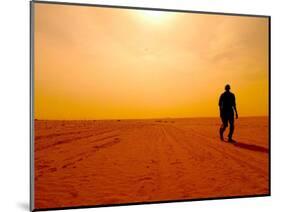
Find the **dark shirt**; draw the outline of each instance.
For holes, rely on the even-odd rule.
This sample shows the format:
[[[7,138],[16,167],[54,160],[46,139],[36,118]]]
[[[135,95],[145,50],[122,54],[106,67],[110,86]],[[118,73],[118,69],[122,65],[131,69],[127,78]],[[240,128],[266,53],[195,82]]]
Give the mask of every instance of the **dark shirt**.
[[[236,107],[235,96],[234,94],[228,91],[226,91],[222,94],[221,95],[219,101],[219,106],[221,110],[221,112],[233,112],[233,107]]]

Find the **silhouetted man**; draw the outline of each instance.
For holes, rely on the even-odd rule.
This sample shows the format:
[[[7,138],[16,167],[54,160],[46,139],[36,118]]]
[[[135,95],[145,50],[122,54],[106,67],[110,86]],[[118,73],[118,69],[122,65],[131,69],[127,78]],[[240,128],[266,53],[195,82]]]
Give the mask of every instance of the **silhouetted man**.
[[[225,87],[225,92],[222,94],[221,95],[219,101],[220,115],[222,122],[222,124],[220,128],[220,137],[222,141],[224,139],[223,134],[229,123],[230,127],[229,133],[228,136],[228,141],[230,142],[234,142],[234,140],[232,138],[233,133],[234,129],[234,112],[235,110],[236,118],[237,120],[238,116],[238,115],[236,107],[235,96],[234,94],[230,92],[230,85],[227,84]]]

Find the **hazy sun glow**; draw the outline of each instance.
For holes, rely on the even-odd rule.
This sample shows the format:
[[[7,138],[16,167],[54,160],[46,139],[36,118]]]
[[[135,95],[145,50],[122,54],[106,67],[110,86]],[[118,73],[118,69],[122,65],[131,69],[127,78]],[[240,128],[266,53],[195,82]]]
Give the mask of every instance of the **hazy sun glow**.
[[[218,116],[218,97],[224,91],[225,83],[230,83],[237,100],[237,105],[240,116],[259,116],[268,114],[268,19],[259,17],[231,16],[134,10],[35,3],[35,66],[34,71],[35,119],[107,119],[185,117],[203,117]]]
[[[134,11],[134,15],[137,16],[142,19],[148,23],[157,24],[164,23],[170,19],[172,18],[173,14],[174,13],[161,11],[145,10],[137,10],[139,11]]]

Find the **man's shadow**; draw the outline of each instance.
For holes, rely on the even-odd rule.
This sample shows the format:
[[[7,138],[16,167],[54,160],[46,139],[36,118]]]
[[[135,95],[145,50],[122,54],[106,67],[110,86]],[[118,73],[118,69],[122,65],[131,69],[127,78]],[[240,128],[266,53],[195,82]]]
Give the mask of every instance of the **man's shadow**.
[[[234,146],[240,148],[246,149],[248,150],[260,152],[264,153],[268,153],[268,149],[264,147],[256,145],[250,144],[242,143],[235,141],[235,143],[233,143]]]

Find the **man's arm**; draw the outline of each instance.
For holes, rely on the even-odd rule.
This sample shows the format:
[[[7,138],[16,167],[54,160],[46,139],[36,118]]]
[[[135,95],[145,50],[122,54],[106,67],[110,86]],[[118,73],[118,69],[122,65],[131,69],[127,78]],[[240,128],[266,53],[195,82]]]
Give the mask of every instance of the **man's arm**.
[[[222,116],[222,94],[219,99],[219,105],[220,117]]]
[[[235,111],[236,117],[237,120],[238,118],[238,114],[237,110],[236,105],[235,95],[233,95],[234,99],[234,103],[233,107]]]

